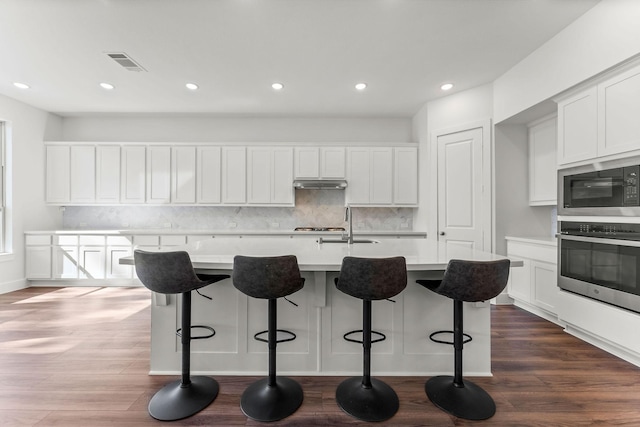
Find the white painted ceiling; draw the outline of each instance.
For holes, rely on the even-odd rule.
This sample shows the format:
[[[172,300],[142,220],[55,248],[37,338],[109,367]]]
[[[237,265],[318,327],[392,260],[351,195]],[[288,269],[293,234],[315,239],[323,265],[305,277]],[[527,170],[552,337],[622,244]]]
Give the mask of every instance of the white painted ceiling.
[[[39,108],[65,116],[110,113],[142,113],[310,116],[411,116],[426,102],[445,95],[438,87],[448,81],[456,85],[450,93],[490,83],[595,5],[597,0],[0,0],[0,93]],[[125,52],[147,70],[143,72],[127,71],[107,56],[107,52]],[[185,82],[196,82],[201,89],[194,92],[186,89]],[[361,93],[354,89],[356,82],[367,82],[368,88]],[[116,90],[106,91],[99,86],[100,81],[114,84]],[[284,84],[284,90],[276,92],[270,86],[275,80]],[[32,87],[27,90],[17,89],[12,82],[24,82]]]

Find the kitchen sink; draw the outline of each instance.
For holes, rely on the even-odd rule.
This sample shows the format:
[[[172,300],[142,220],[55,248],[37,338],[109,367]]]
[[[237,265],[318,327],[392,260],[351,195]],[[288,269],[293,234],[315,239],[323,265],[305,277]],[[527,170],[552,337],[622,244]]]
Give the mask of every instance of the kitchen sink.
[[[316,241],[320,244],[329,243],[341,243],[346,244],[349,242],[345,239],[325,239],[321,237]],[[379,243],[379,241],[378,240],[368,239],[355,239],[354,238],[353,243],[367,243],[372,244]]]

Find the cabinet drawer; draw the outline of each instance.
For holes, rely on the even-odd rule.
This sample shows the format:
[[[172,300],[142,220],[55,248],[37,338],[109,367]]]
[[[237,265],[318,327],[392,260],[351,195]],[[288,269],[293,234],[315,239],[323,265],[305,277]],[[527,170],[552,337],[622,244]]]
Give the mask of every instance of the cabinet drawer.
[[[78,244],[78,236],[76,235],[55,235],[57,236],[53,236],[53,245],[68,246],[74,246]]]
[[[51,243],[51,235],[27,235],[25,241],[27,246],[44,245],[50,245]]]
[[[186,236],[182,235],[163,235],[161,236],[160,237],[160,245],[163,246],[169,246],[184,245],[186,242]]]
[[[132,237],[130,236],[107,236],[106,238],[107,246],[127,246],[132,244]]]
[[[159,244],[159,236],[155,235],[141,235],[139,236],[134,236],[133,239],[134,244],[138,246],[158,246]]]
[[[520,242],[509,241],[507,244],[507,252],[510,256],[513,255],[520,257],[537,260],[554,264],[557,263],[557,248],[552,246],[542,245]]]
[[[105,236],[99,236],[89,235],[87,236],[83,235],[79,237],[79,244],[82,245],[100,246],[104,246],[105,244]]]

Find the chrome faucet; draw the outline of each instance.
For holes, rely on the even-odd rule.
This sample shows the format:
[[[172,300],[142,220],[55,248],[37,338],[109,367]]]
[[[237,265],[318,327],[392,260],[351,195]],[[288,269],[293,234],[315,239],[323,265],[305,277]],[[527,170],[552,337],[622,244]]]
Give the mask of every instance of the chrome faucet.
[[[348,244],[353,244],[354,241],[353,236],[352,216],[352,212],[350,204],[347,204],[345,212],[345,221],[347,221],[348,225],[347,234],[346,239]]]

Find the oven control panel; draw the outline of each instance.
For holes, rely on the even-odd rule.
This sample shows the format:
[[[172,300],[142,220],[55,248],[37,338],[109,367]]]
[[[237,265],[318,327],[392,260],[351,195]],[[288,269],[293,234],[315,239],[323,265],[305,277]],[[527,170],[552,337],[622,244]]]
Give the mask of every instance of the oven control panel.
[[[568,221],[561,221],[559,226],[560,234],[594,237],[619,239],[630,240],[640,240],[640,224],[624,223],[579,222]]]
[[[640,173],[640,166],[636,165],[636,166],[623,167],[624,192],[623,197],[623,206],[638,206],[640,199],[639,191],[640,185],[639,177]]]

